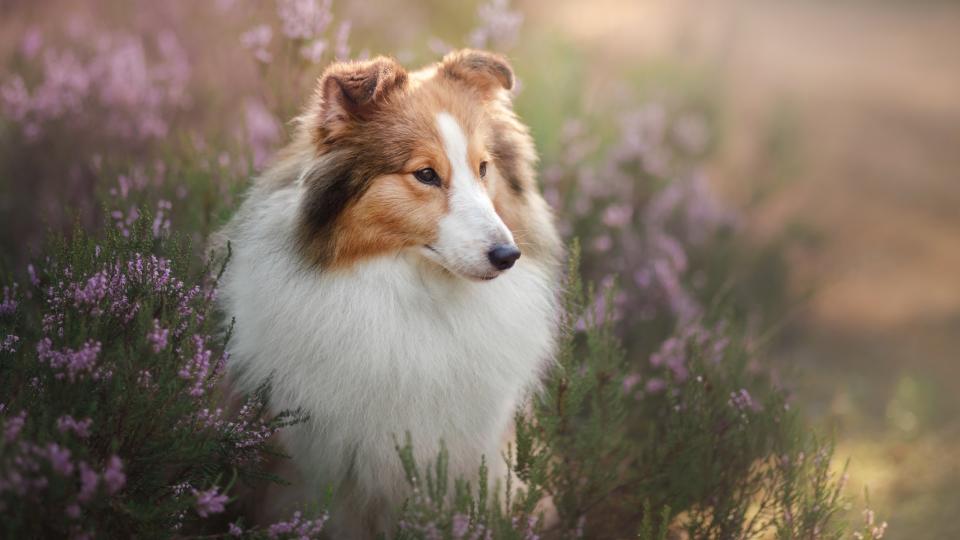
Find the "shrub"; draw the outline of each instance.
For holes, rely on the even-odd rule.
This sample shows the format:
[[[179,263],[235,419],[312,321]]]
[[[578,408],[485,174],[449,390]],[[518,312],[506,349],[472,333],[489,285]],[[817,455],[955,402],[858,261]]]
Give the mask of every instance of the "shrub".
[[[296,413],[267,414],[261,391],[233,410],[225,410],[218,386],[226,359],[220,322],[210,307],[216,291],[216,277],[208,268],[190,269],[187,246],[153,236],[151,219],[146,214],[124,234],[110,230],[103,238],[92,238],[79,229],[70,239],[53,242],[42,265],[29,267],[28,284],[5,284],[0,323],[3,346],[0,355],[0,427],[0,505],[5,517],[1,526],[6,537],[91,537],[168,536],[172,533],[189,534],[220,526],[233,484],[264,479],[263,459],[277,453],[269,438],[278,430],[300,420]]]

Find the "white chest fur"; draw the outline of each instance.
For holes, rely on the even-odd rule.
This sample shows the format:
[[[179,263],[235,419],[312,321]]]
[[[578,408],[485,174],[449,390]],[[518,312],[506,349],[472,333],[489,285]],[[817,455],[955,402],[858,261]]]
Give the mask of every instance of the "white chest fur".
[[[555,321],[555,292],[550,271],[523,257],[514,268],[490,282],[474,282],[450,275],[413,253],[402,253],[366,261],[349,270],[325,273],[303,266],[292,246],[293,216],[300,190],[292,187],[266,195],[254,193],[229,232],[235,253],[222,285],[223,308],[237,320],[231,348],[232,366],[242,390],[251,390],[267,377],[272,377],[271,406],[277,410],[301,408],[311,417],[308,423],[289,430],[284,442],[311,486],[350,490],[350,497],[395,503],[404,493],[404,478],[393,440],[410,432],[420,462],[434,459],[441,439],[448,445],[452,475],[474,475],[483,453],[498,471],[500,441],[517,403],[535,383],[551,352]]]

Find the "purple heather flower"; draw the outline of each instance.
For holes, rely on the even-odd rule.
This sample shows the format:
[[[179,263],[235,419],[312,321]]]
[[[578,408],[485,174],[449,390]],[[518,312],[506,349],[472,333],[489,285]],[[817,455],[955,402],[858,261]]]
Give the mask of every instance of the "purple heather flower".
[[[90,436],[90,428],[93,422],[91,418],[80,421],[75,420],[71,415],[64,415],[57,419],[57,428],[60,433],[72,432],[77,436],[81,438],[86,438]]]
[[[235,523],[230,523],[228,531],[230,535],[235,537],[239,537],[243,536],[244,531],[240,526]]]
[[[193,385],[189,393],[196,398],[203,395],[205,386],[210,376],[219,371],[223,363],[223,357],[215,364],[211,364],[212,351],[206,347],[206,337],[201,335],[193,335],[194,352],[192,357],[186,360],[178,373],[181,378],[193,381]]]
[[[461,513],[458,513],[453,516],[451,531],[453,538],[458,540],[464,538],[469,529],[470,520],[468,516]]]
[[[702,308],[692,295],[683,287],[680,277],[674,270],[672,266],[662,258],[653,262],[653,274],[661,291],[664,295],[671,311],[677,318],[681,326],[688,324],[700,316]]]
[[[603,234],[594,238],[592,242],[592,246],[593,250],[599,253],[605,253],[609,251],[613,246],[613,241],[609,234]]]
[[[302,518],[301,512],[297,511],[293,515],[289,521],[283,521],[275,523],[269,526],[267,530],[268,537],[273,539],[286,534],[293,534],[303,538],[312,538],[316,537],[320,534],[327,519],[325,514],[313,520],[307,520]]]
[[[747,389],[743,388],[736,392],[731,392],[728,403],[739,412],[744,413],[748,411],[757,412],[761,410],[762,406],[753,399]]]
[[[12,353],[16,352],[17,347],[16,347],[20,340],[18,336],[12,334],[8,334],[0,343],[0,352],[7,352]]]
[[[74,465],[71,460],[71,454],[70,450],[62,447],[55,443],[50,443],[47,447],[46,453],[52,469],[59,474],[63,476],[68,476],[72,474],[74,470]]]
[[[651,378],[646,382],[645,387],[645,391],[649,393],[658,393],[664,390],[667,386],[666,381],[660,378]]]
[[[118,456],[112,455],[108,461],[107,465],[102,474],[103,481],[108,493],[112,495],[121,490],[124,486],[126,482],[126,477],[123,471],[123,466],[122,462]]]
[[[272,60],[272,55],[269,50],[268,47],[272,38],[272,28],[266,24],[261,24],[247,31],[241,36],[240,41],[244,47],[253,51],[254,56],[259,62],[268,63]]]
[[[156,389],[156,385],[154,384],[153,379],[152,373],[148,370],[145,369],[138,372],[137,381],[137,385],[144,389],[148,390],[152,390]]]
[[[40,122],[58,118],[66,114],[71,114],[79,111],[84,100],[88,96],[92,82],[92,74],[74,55],[71,51],[61,52],[47,50],[43,57],[44,78],[41,84],[34,90],[30,106],[31,112]]]
[[[350,56],[349,36],[350,36],[352,25],[351,21],[342,21],[337,28],[334,40],[334,54],[338,60],[348,60]]]
[[[27,414],[25,410],[21,410],[17,415],[7,418],[4,423],[4,439],[6,443],[11,443],[17,439],[24,426]]]
[[[281,137],[281,127],[277,120],[261,101],[250,98],[244,101],[244,112],[247,142],[250,146],[253,157],[254,166],[259,169],[265,164],[273,147]]]
[[[2,302],[0,302],[0,316],[5,316],[12,315],[16,310],[18,306],[18,302],[15,298],[18,286],[15,282],[12,286],[4,286],[3,291]]]
[[[157,202],[157,208],[152,226],[152,231],[154,238],[159,238],[170,233],[171,221],[169,218],[169,214],[172,209],[172,202],[162,199]]]
[[[52,341],[48,338],[43,338],[37,345],[38,361],[47,364],[56,371],[55,378],[60,379],[66,378],[71,382],[75,382],[81,373],[92,373],[95,379],[108,376],[106,371],[99,372],[95,369],[101,349],[101,343],[90,340],[80,349],[75,351],[66,347],[61,351],[53,349]]]
[[[630,223],[633,213],[633,208],[628,204],[615,204],[607,207],[604,211],[602,218],[604,224],[609,227],[614,228],[624,227]]]
[[[172,32],[161,32],[157,39],[158,58],[156,62],[149,62],[141,39],[130,35],[114,34],[100,35],[90,60],[84,62],[74,54],[73,49],[62,51],[47,49],[42,56],[41,80],[32,91],[28,91],[19,76],[5,82],[0,93],[0,103],[5,113],[21,123],[28,140],[36,140],[42,132],[42,123],[67,118],[74,122],[92,122],[95,118],[88,114],[86,104],[93,102],[103,108],[104,113],[95,119],[99,127],[111,134],[129,138],[152,138],[166,136],[169,127],[165,119],[168,111],[189,104],[189,95],[186,89],[190,71],[185,52]],[[24,44],[25,52],[36,53],[40,45],[40,38],[28,36]]]
[[[30,94],[26,87],[22,78],[18,75],[15,75],[0,85],[0,110],[13,121],[18,122],[22,122],[32,110],[32,103]]]
[[[219,494],[218,489],[215,487],[205,491],[201,491],[193,490],[193,493],[197,500],[195,505],[197,514],[203,517],[208,517],[209,515],[221,513],[226,509],[224,505],[228,500],[228,496]]]
[[[652,366],[657,367],[666,367],[672,371],[675,380],[681,382],[687,378],[688,372],[686,365],[686,353],[687,343],[685,338],[677,336],[673,336],[664,341],[656,352],[651,355],[649,361]]]
[[[79,519],[81,515],[81,507],[76,503],[72,503],[66,507],[65,512],[67,516],[73,519]]]
[[[98,474],[88,465],[82,461],[77,465],[80,473],[81,488],[77,498],[79,502],[84,503],[89,502],[95,495],[100,478]]]
[[[160,326],[159,320],[155,319],[153,324],[153,328],[147,335],[147,340],[152,346],[152,348],[155,353],[159,353],[167,347],[170,331]]]
[[[477,48],[483,48],[501,50],[507,50],[515,44],[523,21],[523,15],[518,11],[511,10],[509,0],[492,0],[487,3],[482,4],[478,7],[477,12],[480,22],[479,26],[470,33],[468,40],[470,46]]]
[[[331,0],[324,0],[320,3],[316,0],[278,0],[277,10],[281,21],[282,31],[287,38],[294,39],[306,40],[315,38],[323,33],[332,21]]]
[[[525,534],[524,536],[524,540],[539,540],[540,536],[536,532],[536,527],[539,521],[539,517],[535,515],[530,515],[527,519]]]
[[[20,45],[20,51],[26,59],[33,59],[39,51],[43,44],[43,34],[37,27],[30,27],[25,33]]]
[[[300,48],[300,55],[306,60],[314,64],[321,62],[329,46],[328,42],[323,39],[316,39]]]
[[[40,281],[36,273],[35,268],[33,264],[28,264],[27,267],[28,278],[31,284],[35,287],[40,286]]]
[[[625,393],[628,392],[642,380],[642,376],[638,373],[633,373],[626,376],[623,381],[623,389]]]

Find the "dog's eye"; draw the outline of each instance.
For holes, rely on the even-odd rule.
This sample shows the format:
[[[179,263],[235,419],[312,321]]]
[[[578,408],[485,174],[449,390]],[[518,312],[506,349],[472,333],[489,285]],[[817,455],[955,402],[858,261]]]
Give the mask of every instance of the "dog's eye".
[[[481,178],[484,178],[486,174],[487,170],[487,163],[486,161],[482,161],[479,166],[479,174]]]
[[[422,183],[438,187],[441,185],[441,179],[434,169],[430,168],[424,168],[418,170],[413,173],[416,179]]]

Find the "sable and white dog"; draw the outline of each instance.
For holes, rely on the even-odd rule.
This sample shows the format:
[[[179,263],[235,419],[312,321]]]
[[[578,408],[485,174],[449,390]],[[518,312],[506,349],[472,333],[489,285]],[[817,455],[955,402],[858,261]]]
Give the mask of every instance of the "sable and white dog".
[[[389,531],[409,489],[394,444],[409,431],[421,468],[436,459],[442,439],[448,448],[451,477],[475,478],[482,456],[486,456],[494,479],[505,474],[500,448],[516,407],[534,386],[551,357],[556,325],[559,242],[550,213],[537,188],[533,167],[535,155],[531,137],[511,108],[512,70],[502,56],[466,49],[449,54],[441,62],[410,73],[390,58],[333,64],[326,70],[304,114],[297,120],[294,138],[251,189],[239,212],[221,234],[232,245],[233,257],[222,282],[222,309],[237,321],[231,347],[231,370],[240,391],[251,391],[267,378],[273,380],[269,403],[272,410],[303,409],[310,420],[281,434],[296,469],[294,484],[259,499],[273,514],[302,500],[317,499],[331,486],[335,494],[330,526],[334,538],[366,538]]]

